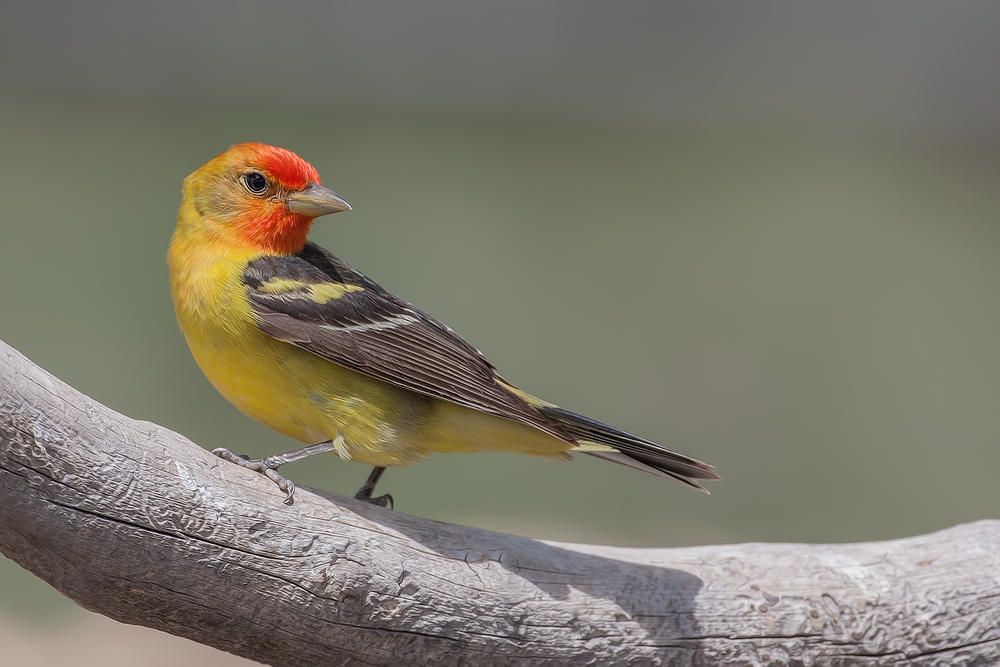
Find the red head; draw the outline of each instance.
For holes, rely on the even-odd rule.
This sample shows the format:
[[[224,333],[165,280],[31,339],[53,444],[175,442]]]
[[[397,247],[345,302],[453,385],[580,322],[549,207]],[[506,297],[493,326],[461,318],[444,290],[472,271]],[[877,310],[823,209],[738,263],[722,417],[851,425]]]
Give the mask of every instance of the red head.
[[[185,179],[184,204],[193,206],[198,219],[186,222],[204,225],[207,232],[231,242],[268,252],[288,255],[302,249],[314,217],[351,209],[345,200],[321,185],[318,172],[309,164],[288,150],[259,143],[236,144]],[[185,208],[181,207],[181,218],[185,218]],[[186,223],[179,218],[179,225]]]

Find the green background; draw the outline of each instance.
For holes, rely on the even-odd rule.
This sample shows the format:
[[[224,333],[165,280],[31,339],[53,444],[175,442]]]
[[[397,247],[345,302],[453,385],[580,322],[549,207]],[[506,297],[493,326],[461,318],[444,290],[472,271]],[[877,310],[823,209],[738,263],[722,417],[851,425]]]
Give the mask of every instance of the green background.
[[[1000,496],[1000,133],[995,66],[984,69],[995,45],[983,5],[964,4],[952,23],[935,24],[922,4],[897,20],[848,4],[849,25],[770,4],[773,23],[715,15],[670,17],[650,28],[646,14],[588,48],[592,34],[567,18],[564,39],[527,5],[509,6],[534,18],[495,45],[478,38],[504,32],[469,9],[438,31],[466,37],[438,44],[426,20],[418,49],[381,24],[375,10],[347,4],[347,19],[295,17],[276,27],[280,40],[313,35],[316,22],[346,36],[351,19],[370,40],[301,45],[313,63],[301,69],[275,44],[255,42],[233,56],[229,37],[185,34],[185,20],[157,28],[155,15],[109,46],[63,15],[58,22],[74,46],[37,60],[43,19],[6,7],[0,101],[0,338],[81,391],[124,414],[165,425],[209,449],[224,446],[259,457],[298,446],[248,419],[216,394],[195,365],[174,322],[164,258],[185,176],[233,142],[262,141],[298,151],[356,210],[319,221],[311,239],[454,328],[489,356],[509,380],[534,394],[713,463],[724,478],[705,496],[651,476],[582,456],[568,464],[500,454],[438,456],[416,467],[389,470],[380,485],[407,514],[557,540],[657,547],[745,541],[833,542],[890,539],[996,515]],[[51,614],[71,604],[9,562],[0,563],[0,609],[13,614]],[[286,468],[295,482],[352,495],[369,470],[323,455]],[[686,25],[716,40],[720,58],[676,64],[673,56],[711,51],[696,39],[657,41]],[[648,66],[590,73],[603,56]],[[757,51],[726,50],[733,34],[756,36]],[[535,30],[563,59],[522,46]],[[893,35],[925,57],[878,46]],[[143,77],[154,52],[176,60]],[[315,64],[323,48],[357,57]],[[968,57],[943,63],[934,54],[953,47]]]

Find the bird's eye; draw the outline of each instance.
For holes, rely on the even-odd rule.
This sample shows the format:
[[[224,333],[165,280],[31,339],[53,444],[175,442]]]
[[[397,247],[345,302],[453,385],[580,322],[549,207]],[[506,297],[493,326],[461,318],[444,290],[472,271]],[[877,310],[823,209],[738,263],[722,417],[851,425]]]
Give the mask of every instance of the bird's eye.
[[[242,181],[246,188],[253,194],[261,194],[268,188],[268,180],[262,174],[255,172],[250,172],[242,176]]]

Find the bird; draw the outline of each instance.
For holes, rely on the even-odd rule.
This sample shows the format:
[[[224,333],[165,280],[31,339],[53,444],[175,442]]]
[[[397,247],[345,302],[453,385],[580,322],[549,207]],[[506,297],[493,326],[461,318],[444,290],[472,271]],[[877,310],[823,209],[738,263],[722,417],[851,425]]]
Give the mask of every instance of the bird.
[[[239,410],[274,430],[306,445],[295,450],[259,459],[238,455],[226,447],[213,450],[217,456],[265,475],[293,502],[295,483],[277,471],[282,465],[327,451],[374,468],[355,498],[383,507],[393,507],[392,495],[372,495],[386,467],[411,465],[434,453],[501,451],[565,460],[576,451],[674,480],[707,493],[698,481],[721,479],[711,465],[535,397],[509,383],[480,351],[435,318],[391,293],[307,238],[311,225],[318,217],[353,210],[344,198],[322,185],[317,169],[291,151],[262,143],[235,144],[183,180],[182,201],[168,252],[171,293],[179,326],[194,358],[211,384]]]

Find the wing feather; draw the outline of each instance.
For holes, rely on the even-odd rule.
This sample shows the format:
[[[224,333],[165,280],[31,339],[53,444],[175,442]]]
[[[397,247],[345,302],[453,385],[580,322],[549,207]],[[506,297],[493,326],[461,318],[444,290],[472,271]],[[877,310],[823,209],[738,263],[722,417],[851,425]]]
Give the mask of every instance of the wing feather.
[[[494,366],[475,348],[437,320],[395,296],[315,244],[309,243],[302,252],[291,256],[265,256],[252,261],[244,273],[248,299],[258,319],[258,328],[271,337],[296,345],[334,363],[401,388],[530,425],[574,445],[576,439],[502,384]]]

